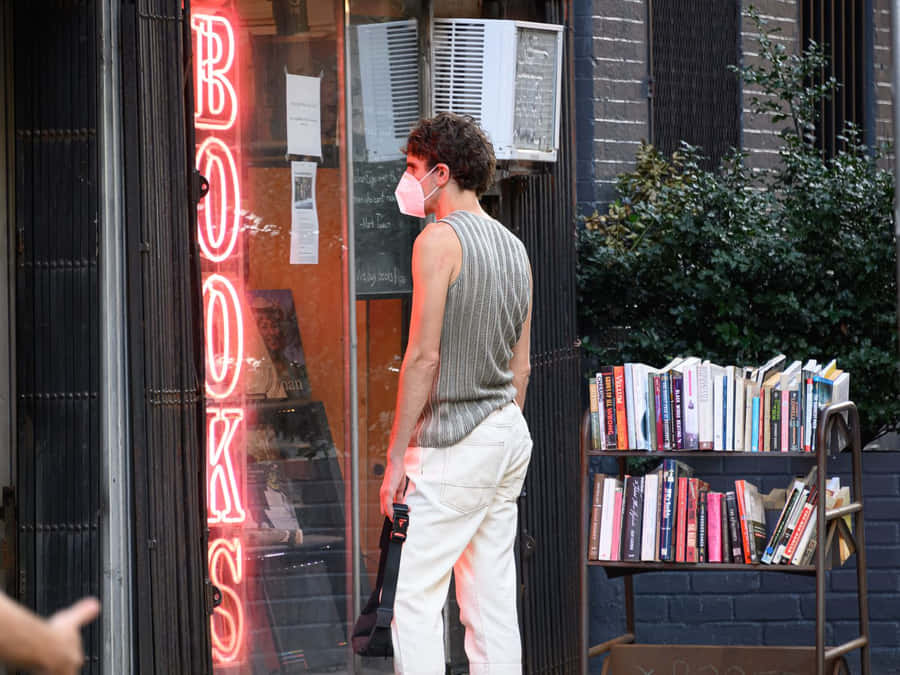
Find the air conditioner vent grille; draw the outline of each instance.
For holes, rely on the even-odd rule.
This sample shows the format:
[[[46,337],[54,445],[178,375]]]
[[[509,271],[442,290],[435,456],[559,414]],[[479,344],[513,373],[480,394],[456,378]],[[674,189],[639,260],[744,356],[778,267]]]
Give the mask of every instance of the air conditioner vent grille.
[[[485,27],[483,23],[456,21],[436,23],[433,30],[433,101],[434,113],[451,112],[470,115],[481,123],[482,102],[484,81],[484,63]]]

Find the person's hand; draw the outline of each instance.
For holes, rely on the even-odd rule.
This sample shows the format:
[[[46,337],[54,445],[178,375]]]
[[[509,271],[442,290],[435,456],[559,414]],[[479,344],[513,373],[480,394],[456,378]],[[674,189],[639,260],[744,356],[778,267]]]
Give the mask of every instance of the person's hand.
[[[77,675],[84,661],[80,629],[98,616],[101,606],[96,598],[90,597],[81,600],[73,605],[54,614],[47,620],[52,642],[46,646],[47,668],[42,672],[48,675]]]
[[[405,482],[405,473],[402,461],[391,460],[389,459],[380,491],[380,502],[382,514],[393,520],[393,502],[402,502],[403,498],[403,492],[402,487]]]

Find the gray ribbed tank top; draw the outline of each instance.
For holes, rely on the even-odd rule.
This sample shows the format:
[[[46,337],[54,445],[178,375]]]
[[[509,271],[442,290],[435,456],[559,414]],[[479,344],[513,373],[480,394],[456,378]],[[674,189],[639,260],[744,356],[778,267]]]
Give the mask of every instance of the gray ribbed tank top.
[[[462,262],[459,276],[448,289],[442,329],[439,366],[429,399],[420,418],[415,438],[418,447],[445,447],[459,442],[492,412],[514,400],[516,393],[509,364],[515,345],[519,339],[530,301],[529,260],[523,243],[496,220],[464,211],[456,211],[442,220],[453,227],[462,247]]]

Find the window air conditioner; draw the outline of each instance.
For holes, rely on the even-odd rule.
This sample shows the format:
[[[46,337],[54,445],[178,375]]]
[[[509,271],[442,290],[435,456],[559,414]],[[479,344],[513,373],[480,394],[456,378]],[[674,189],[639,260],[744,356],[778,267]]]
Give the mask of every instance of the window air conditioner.
[[[433,30],[433,109],[435,113],[446,111],[470,115],[480,122],[492,141],[497,159],[555,161],[558,147],[559,129],[563,26],[504,20],[458,19],[435,19]]]
[[[433,24],[432,101],[434,114],[445,111],[470,115],[478,121],[493,143],[496,157],[500,160],[555,161],[558,147],[563,43],[563,26],[504,20],[462,19],[435,19]],[[418,45],[415,21],[404,21],[356,26],[367,161],[383,161],[403,158],[399,150],[419,117],[418,96]]]
[[[363,122],[365,129],[365,158],[369,163],[404,158],[400,150],[404,146],[410,131],[419,120],[418,44],[416,20],[408,20],[360,25],[356,26],[358,48]]]

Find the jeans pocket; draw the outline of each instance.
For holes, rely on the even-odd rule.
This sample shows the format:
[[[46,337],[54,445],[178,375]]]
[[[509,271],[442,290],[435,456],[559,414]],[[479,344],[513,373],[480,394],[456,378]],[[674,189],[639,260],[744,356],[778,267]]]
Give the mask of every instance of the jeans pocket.
[[[462,514],[474,513],[489,505],[496,492],[500,479],[501,466],[504,462],[506,445],[503,441],[494,440],[491,442],[483,441],[476,444],[460,444],[447,449],[440,489],[440,498],[441,504]]]
[[[496,490],[495,486],[486,487],[482,486],[467,486],[442,483],[441,488],[440,500],[443,505],[463,515],[474,513],[485,508],[489,505]]]

